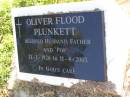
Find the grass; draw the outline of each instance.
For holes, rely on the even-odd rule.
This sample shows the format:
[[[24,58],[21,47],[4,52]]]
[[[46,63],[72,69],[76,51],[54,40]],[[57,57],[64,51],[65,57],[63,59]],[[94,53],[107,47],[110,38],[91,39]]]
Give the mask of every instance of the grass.
[[[13,37],[11,33],[5,33],[7,34],[3,34],[2,37],[0,45],[0,97],[8,97],[4,95],[7,95],[7,91],[6,87],[8,79],[10,75],[11,66],[10,66],[12,61],[13,47]]]
[[[13,48],[13,39],[11,34],[9,33],[4,35],[3,34],[2,44],[0,46],[0,56],[1,54],[0,59],[0,86],[3,86],[5,83],[6,85],[6,83],[8,79],[10,70],[10,66],[12,59],[11,60]]]
[[[7,94],[8,96],[7,87],[7,82],[10,75],[11,68],[12,56],[14,47],[13,46],[13,35],[11,23],[11,16],[10,12],[11,8],[10,2],[7,0],[4,0],[0,1],[0,97],[8,97]]]

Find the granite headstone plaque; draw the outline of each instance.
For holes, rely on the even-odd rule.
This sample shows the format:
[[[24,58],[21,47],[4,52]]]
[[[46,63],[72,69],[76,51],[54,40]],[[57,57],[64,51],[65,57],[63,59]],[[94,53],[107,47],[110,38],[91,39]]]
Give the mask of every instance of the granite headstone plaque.
[[[23,16],[15,17],[16,42],[17,42],[18,57],[19,67],[20,72],[35,74],[53,76],[71,78],[79,79],[92,80],[102,81],[105,80],[106,70],[106,65],[105,44],[105,36],[104,19],[104,15],[103,11],[93,11],[91,12],[76,12],[51,14],[43,15]]]

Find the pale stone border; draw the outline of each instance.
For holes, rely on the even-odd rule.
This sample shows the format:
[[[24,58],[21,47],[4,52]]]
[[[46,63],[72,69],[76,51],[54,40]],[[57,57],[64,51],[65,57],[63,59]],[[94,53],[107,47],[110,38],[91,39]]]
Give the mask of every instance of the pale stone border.
[[[127,63],[128,57],[128,49],[130,48],[129,41],[130,34],[129,33],[130,29],[129,24],[130,26],[130,22],[126,15],[122,12],[118,5],[113,1],[115,0],[94,0],[96,1],[88,2],[68,3],[62,4],[46,5],[40,6],[34,7],[36,6],[30,7],[18,8],[12,9],[12,15],[13,27],[15,43],[16,45],[16,38],[15,34],[16,34],[15,30],[14,21],[14,17],[20,16],[37,15],[41,15],[51,13],[55,13],[66,12],[64,13],[79,11],[92,11],[96,9],[98,9],[103,10],[105,14],[105,18],[106,44],[107,65],[107,73],[108,81],[112,81],[112,83],[114,83],[116,87],[116,89],[120,94],[122,93],[124,78],[124,73],[125,67]],[[33,79],[34,77],[39,79],[39,81],[45,82],[49,84],[55,85],[59,85],[63,83],[64,83],[64,85],[68,87],[75,83],[79,82],[80,81],[76,79],[64,78],[48,76],[36,75],[34,74],[20,73],[18,67],[18,57],[16,57],[16,63],[18,79],[25,80],[29,81]],[[17,48],[15,44],[16,52],[16,56],[17,54]]]
[[[71,3],[59,4],[47,5],[39,6],[35,7],[37,6],[30,7],[16,8],[12,9],[12,13],[13,17],[12,15],[13,19],[12,17],[13,25],[14,37],[15,41],[16,55],[17,55],[16,37],[15,35],[16,35],[14,20],[14,17],[23,16],[37,15],[41,15],[53,13],[62,13],[60,12],[65,13],[71,12],[86,11],[91,11],[95,10],[97,5],[93,2],[80,2],[76,3]],[[17,69],[18,79],[29,81],[30,81],[34,78],[36,78],[41,82],[43,82],[54,85],[59,85],[63,84],[68,87],[69,87],[74,84],[80,81],[77,79],[65,78],[61,77],[57,77],[42,75],[35,74],[23,73],[19,72],[19,70],[18,65],[16,65]],[[18,61],[18,56],[16,57],[17,61],[16,59],[16,64],[19,64]]]

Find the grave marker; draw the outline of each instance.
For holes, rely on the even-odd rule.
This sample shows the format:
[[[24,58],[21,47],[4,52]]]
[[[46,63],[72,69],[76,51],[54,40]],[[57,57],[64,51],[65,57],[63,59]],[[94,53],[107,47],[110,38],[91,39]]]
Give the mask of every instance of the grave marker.
[[[45,26],[55,25],[51,23],[56,19],[52,19],[51,20],[51,16],[56,15],[61,15],[63,16],[69,14],[75,15],[73,14],[88,13],[99,13],[103,20],[100,21],[99,24],[102,21],[103,26],[99,27],[99,25],[96,27],[103,28],[101,32],[103,32],[102,37],[99,39],[103,39],[102,52],[103,56],[102,57],[104,61],[101,62],[106,63],[101,65],[102,69],[103,74],[99,77],[98,75],[98,80],[105,80],[106,78],[115,85],[115,89],[119,94],[123,94],[122,93],[124,81],[125,74],[124,76],[125,67],[127,63],[128,59],[128,51],[129,47],[128,43],[129,39],[129,20],[119,7],[114,0],[93,0],[95,1],[85,2],[71,3],[48,5],[31,7],[17,8],[16,8],[12,10],[13,20],[13,27],[15,40],[16,50],[16,54],[22,54],[17,46],[21,46],[30,47],[34,50],[35,50],[36,55],[32,56],[32,54],[34,55],[34,52],[30,53],[31,49],[27,49],[24,48],[24,52],[23,54],[27,55],[31,59],[37,59],[37,60],[42,57],[37,56],[38,52],[32,47],[30,46],[38,44],[37,45],[39,46],[34,46],[39,48],[42,46],[46,46],[44,45],[40,45],[44,41],[36,41],[36,37],[39,39],[44,36],[46,36],[42,34],[48,34],[46,33],[41,33],[40,34],[41,30],[40,20],[38,20],[39,25],[31,25],[30,26],[28,22],[28,27],[32,28],[28,31],[27,31],[27,26],[26,28],[25,23],[27,25],[24,20],[25,18],[40,17],[50,16],[50,19],[44,19],[47,21],[51,21],[43,23],[46,24],[44,27],[43,32],[45,28]],[[94,42],[91,41],[94,39],[88,39],[89,32],[85,33],[84,33],[83,29],[78,29],[84,27],[82,26],[76,26],[79,24],[70,24],[67,21],[68,25],[71,25],[71,29],[66,30],[66,33],[68,30],[72,32],[69,38],[69,39],[73,37],[75,35],[75,31],[80,31],[80,35],[82,35],[81,39],[83,39],[92,40],[86,42],[92,44],[90,45],[87,44],[87,50],[86,48],[82,50],[80,45],[80,50],[85,57],[87,54],[87,60],[85,64],[83,65],[71,65],[76,67],[76,69],[75,69],[77,73],[74,74],[77,76],[70,76],[68,73],[67,75],[51,73],[48,74],[47,72],[43,73],[39,72],[35,69],[31,74],[29,70],[26,70],[22,69],[23,65],[20,65],[21,61],[18,62],[18,58],[23,59],[22,63],[30,62],[25,60],[24,59],[28,59],[23,57],[22,56],[17,56],[16,64],[20,64],[18,65],[17,66],[17,78],[23,80],[31,81],[33,78],[37,78],[40,82],[45,82],[49,84],[55,85],[59,85],[64,84],[64,85],[69,87],[74,84],[82,80],[77,80],[80,79],[89,79],[93,80],[97,79],[93,75],[93,78],[90,78],[90,76],[83,75],[83,72],[77,72],[83,68],[84,74],[86,74],[86,67],[84,69],[83,66],[89,66],[91,65],[85,65],[92,62],[95,62],[88,59],[93,56],[88,56],[88,55],[94,48],[92,48]],[[53,46],[58,49],[53,49],[53,47],[48,47],[47,49],[42,47],[42,53],[51,54],[58,56],[57,54],[68,54],[72,55],[72,51],[76,51],[74,50],[69,50],[69,52],[65,53],[66,51],[65,47],[58,44],[58,45]],[[61,28],[63,29],[54,29],[60,31],[61,33],[55,33],[60,35],[62,36],[55,39],[61,39],[59,38],[64,39],[66,37],[62,37],[69,34],[62,33],[62,31],[64,32],[65,30],[63,28],[67,28],[68,26],[65,27],[66,24],[62,24],[65,22],[61,22],[62,19],[60,18],[56,18],[60,21],[56,21],[58,26],[51,28]],[[63,61],[65,61],[62,55],[58,61],[57,60],[57,58],[53,58],[54,60],[60,63],[61,59]],[[106,52],[107,62],[105,62],[105,47],[104,43],[105,44],[106,42]],[[93,68],[93,72],[97,72],[94,70],[99,70],[99,68],[95,68],[93,67],[88,70],[91,70]],[[26,40],[26,43],[24,42],[26,38],[33,38],[33,40],[28,40]],[[103,11],[95,11],[95,9],[100,9]],[[18,72],[20,71],[19,66],[21,66],[21,71],[24,71],[22,72]],[[83,18],[82,21],[75,22],[80,24],[80,22],[83,22]],[[105,32],[106,36],[104,34],[104,26],[105,24]],[[93,28],[88,28],[94,31],[91,32],[95,32]],[[50,65],[57,64],[56,62],[51,62],[54,64]],[[92,18],[87,20],[90,21],[93,19]],[[28,34],[28,35],[24,32],[30,32]],[[33,36],[30,31],[32,29],[32,30]],[[61,23],[62,27],[58,25]],[[72,44],[71,46],[67,46],[73,48]],[[78,46],[73,46],[75,47],[74,49],[78,47]],[[32,68],[33,64],[29,66]],[[83,28],[88,30],[87,27]],[[45,57],[47,62],[48,58]],[[48,22],[51,25],[47,25]],[[106,74],[105,73],[107,72],[107,76],[105,76]],[[34,29],[34,28],[35,26],[38,26]],[[104,40],[104,36],[105,36],[105,42]],[[107,64],[107,69],[106,71],[106,66]],[[17,38],[16,35],[16,31],[17,33]],[[18,24],[18,20],[19,18],[19,22]],[[48,43],[51,41],[47,41]],[[62,43],[66,43],[68,42],[64,42]],[[27,52],[25,54],[26,49]],[[94,50],[97,54],[96,50]],[[42,69],[42,67],[38,69]],[[24,69],[28,69],[30,68],[26,68]],[[48,33],[50,30],[49,28]],[[84,23],[81,23],[83,25]],[[78,66],[79,69],[77,69]],[[91,23],[93,22],[88,22]],[[34,33],[35,30],[35,35]],[[25,33],[24,35],[23,32]],[[88,51],[87,53],[85,52]],[[97,56],[100,54],[96,55]],[[64,63],[63,66],[65,65]],[[26,72],[29,71],[28,73]]]
[[[106,80],[106,67],[105,44],[104,15],[103,11],[95,11],[87,12],[83,11],[85,12],[79,12],[61,13],[53,14],[37,15],[33,15],[14,17],[16,36],[17,48],[18,52],[19,72],[42,75],[61,77],[79,79],[89,80],[104,81]]]

